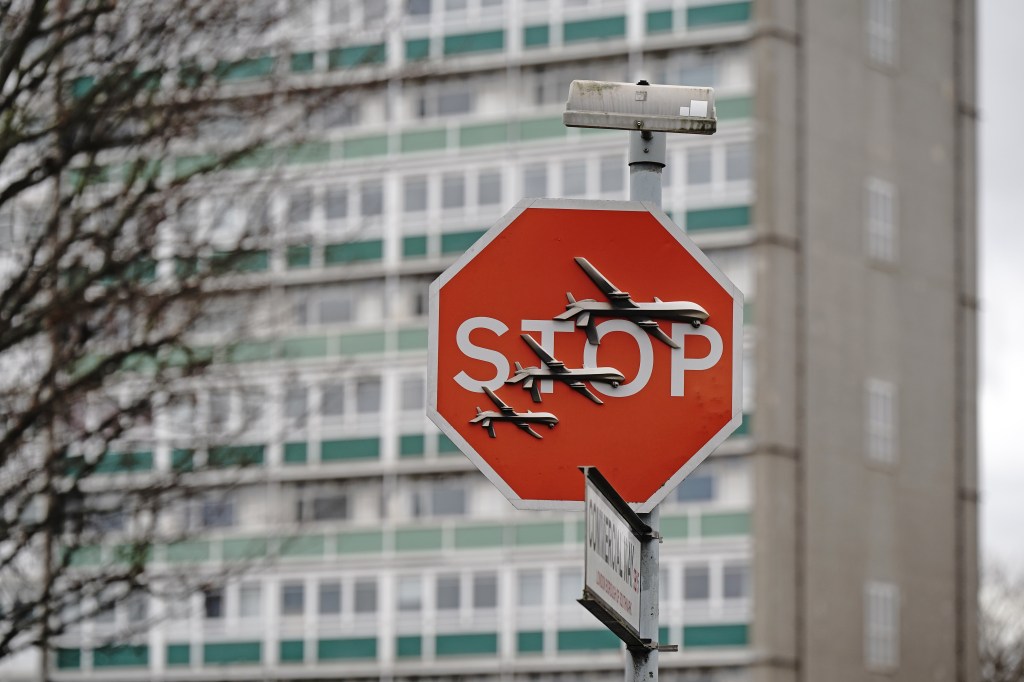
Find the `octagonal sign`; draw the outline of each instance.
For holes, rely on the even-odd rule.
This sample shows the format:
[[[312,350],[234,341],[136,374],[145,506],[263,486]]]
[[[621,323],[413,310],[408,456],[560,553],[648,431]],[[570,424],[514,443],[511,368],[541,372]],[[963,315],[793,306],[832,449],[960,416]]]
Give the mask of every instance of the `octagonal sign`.
[[[742,295],[717,267],[658,207],[636,202],[529,199],[519,203],[431,285],[428,417],[472,460],[518,509],[581,509],[585,489],[579,466],[596,466],[634,510],[648,512],[741,424]]]

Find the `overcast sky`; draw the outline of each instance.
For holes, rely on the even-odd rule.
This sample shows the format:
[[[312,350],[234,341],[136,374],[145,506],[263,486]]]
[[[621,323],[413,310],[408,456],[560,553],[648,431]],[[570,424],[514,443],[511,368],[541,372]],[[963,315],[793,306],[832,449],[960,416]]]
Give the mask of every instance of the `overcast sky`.
[[[982,545],[985,559],[1011,563],[1018,572],[1024,572],[1024,228],[1024,42],[1019,28],[1024,24],[1024,0],[979,0],[980,111],[981,109],[979,195],[980,200],[982,313],[982,356],[981,387]]]

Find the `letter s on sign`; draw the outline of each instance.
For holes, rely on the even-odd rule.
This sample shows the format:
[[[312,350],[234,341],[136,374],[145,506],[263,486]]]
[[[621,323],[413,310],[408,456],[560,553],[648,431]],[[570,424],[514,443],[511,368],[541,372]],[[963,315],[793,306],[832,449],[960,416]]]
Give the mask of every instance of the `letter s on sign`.
[[[470,334],[477,329],[485,329],[494,333],[499,336],[507,332],[508,328],[505,324],[493,318],[487,317],[474,317],[467,320],[460,325],[456,334],[456,340],[459,350],[469,358],[492,364],[495,369],[495,376],[491,379],[483,381],[472,378],[464,371],[459,372],[453,379],[463,388],[472,392],[482,393],[484,386],[495,391],[504,384],[509,375],[510,368],[508,360],[500,353],[494,350],[477,346],[470,341]]]

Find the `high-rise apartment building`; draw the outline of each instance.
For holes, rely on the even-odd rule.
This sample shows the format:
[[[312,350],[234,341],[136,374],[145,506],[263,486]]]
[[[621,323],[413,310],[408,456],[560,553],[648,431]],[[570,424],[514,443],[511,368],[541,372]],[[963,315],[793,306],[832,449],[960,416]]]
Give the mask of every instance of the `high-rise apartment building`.
[[[669,136],[663,206],[745,293],[745,424],[661,506],[661,640],[681,647],[660,657],[662,678],[710,681],[974,680],[976,563],[974,87],[974,0],[309,0],[296,2],[293,25],[303,49],[278,64],[308,86],[349,84],[318,125],[318,139],[288,165],[270,197],[273,212],[287,226],[257,268],[271,273],[274,284],[264,301],[274,323],[245,340],[244,390],[202,392],[195,413],[159,415],[149,466],[169,467],[179,451],[178,433],[194,423],[250,424],[240,445],[258,464],[230,494],[197,500],[185,522],[201,532],[194,540],[157,550],[153,560],[170,570],[219,572],[225,566],[246,568],[185,605],[130,601],[61,639],[52,676],[59,680],[272,680],[327,679],[618,680],[625,658],[619,642],[576,602],[582,583],[582,515],[516,511],[424,417],[427,284],[523,196],[627,199],[626,134],[565,128],[560,120],[570,80],[580,78],[714,86],[720,130],[713,137]],[[105,647],[110,634],[152,619],[157,623],[118,648]],[[93,561],[113,559],[114,545],[96,550]]]

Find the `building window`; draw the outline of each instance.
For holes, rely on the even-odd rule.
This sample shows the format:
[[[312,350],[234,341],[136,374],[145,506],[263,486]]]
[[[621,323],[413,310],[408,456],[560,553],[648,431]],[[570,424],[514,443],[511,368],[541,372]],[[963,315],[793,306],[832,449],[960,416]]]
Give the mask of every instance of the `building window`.
[[[559,571],[558,578],[558,591],[559,603],[564,604],[573,604],[581,597],[583,588],[583,582],[582,571],[578,568],[564,568]]]
[[[400,409],[403,411],[417,411],[423,409],[425,402],[425,378],[421,375],[402,376],[400,388]]]
[[[479,573],[473,576],[473,608],[478,610],[489,609],[493,609],[497,607],[498,593],[498,584],[497,573]]]
[[[710,147],[699,147],[688,150],[687,154],[687,184],[691,186],[707,185],[711,183],[712,176],[711,167],[711,151]]]
[[[684,601],[707,601],[710,596],[710,573],[707,565],[692,565],[684,567],[683,585]]]
[[[521,607],[540,607],[543,603],[543,573],[539,570],[527,570],[519,572],[518,577],[517,589],[518,595],[518,605]]]
[[[600,158],[600,192],[603,194],[613,194],[622,192],[624,185],[624,174],[625,162],[621,155],[614,155]]]
[[[894,262],[898,256],[897,243],[897,195],[895,186],[891,183],[877,178],[869,178],[865,184],[866,250],[869,257],[880,261]]]
[[[723,598],[728,599],[741,599],[749,596],[749,566],[745,563],[737,563],[735,564],[726,564],[723,568]]]
[[[750,179],[752,174],[752,145],[748,142],[739,142],[725,145],[725,167],[726,181],[731,182],[746,181]]]
[[[374,217],[382,215],[383,211],[383,184],[381,180],[372,180],[364,182],[360,185],[360,201],[361,205],[360,209],[362,217]]]
[[[304,595],[304,585],[301,583],[284,583],[281,588],[281,615],[286,616],[302,616],[305,610]]]
[[[410,176],[403,179],[403,210],[408,213],[421,212],[426,211],[427,207],[427,180],[426,176]]]
[[[478,203],[481,205],[494,205],[501,203],[502,193],[502,179],[500,170],[490,170],[481,172],[478,178]]]
[[[349,294],[339,292],[335,294],[326,294],[324,298],[319,302],[318,311],[320,324],[334,324],[350,322],[353,318],[353,310],[352,301]]]
[[[437,98],[437,116],[449,116],[470,113],[473,108],[473,94],[468,84],[442,86]]]
[[[321,616],[328,615],[336,615],[341,613],[341,584],[337,581],[325,581],[319,583],[318,596],[318,612]]]
[[[230,392],[223,390],[211,391],[209,398],[209,427],[214,431],[224,428],[227,424],[230,416],[231,400]]]
[[[715,491],[715,478],[710,472],[695,472],[684,479],[676,489],[676,500],[680,502],[706,502],[714,499]]]
[[[586,193],[587,175],[587,166],[586,161],[564,161],[562,168],[562,195],[569,197],[582,195]]]
[[[380,412],[381,402],[381,379],[378,377],[359,378],[356,383],[356,411],[360,414],[371,414]]]
[[[144,592],[133,592],[125,601],[125,607],[128,623],[133,624],[145,621],[149,615],[149,595]]]
[[[891,583],[879,582],[869,582],[865,584],[864,597],[864,647],[865,663],[868,668],[890,670],[897,668],[899,664],[900,602],[899,588]]]
[[[398,581],[397,590],[397,606],[399,611],[404,612],[417,612],[421,610],[422,606],[422,582],[420,576],[401,576]]]
[[[461,602],[460,595],[460,583],[459,576],[455,575],[438,575],[436,581],[436,607],[438,611],[449,610],[458,610]]]
[[[897,432],[897,388],[892,382],[871,378],[866,381],[865,390],[865,420],[866,454],[870,460],[886,464],[895,463]]]
[[[344,220],[348,214],[348,190],[344,187],[335,186],[327,188],[325,196],[325,213],[328,221]]]
[[[204,618],[212,620],[224,618],[224,593],[223,588],[208,588],[203,591],[204,614]]]
[[[412,497],[412,515],[417,518],[428,517],[442,517],[465,516],[467,512],[467,493],[465,480],[443,480],[427,481],[419,486]]]
[[[239,592],[239,614],[240,618],[259,617],[261,614],[261,588],[259,584],[253,583],[241,585]]]
[[[869,59],[876,64],[884,66],[893,66],[896,61],[897,17],[897,0],[867,0],[867,21],[866,28],[867,50]]]
[[[293,386],[286,389],[285,400],[285,416],[292,426],[300,427],[305,425],[308,408],[308,392],[305,387],[297,386]]]
[[[431,0],[407,0],[406,7],[406,14],[411,17],[424,17],[429,16],[431,9]]]
[[[377,584],[375,578],[363,578],[355,581],[354,610],[356,614],[368,614],[377,612]]]
[[[201,525],[205,528],[222,528],[231,527],[235,524],[234,513],[234,497],[228,493],[217,495],[211,495],[204,498],[201,504]]]
[[[547,167],[545,163],[532,163],[525,166],[523,170],[523,194],[527,197],[544,197],[548,194],[547,185]]]
[[[442,179],[442,208],[448,210],[461,208],[465,206],[465,177],[461,174],[445,174]]]
[[[288,208],[287,212],[289,224],[294,225],[306,224],[311,220],[313,201],[313,197],[312,190],[308,188],[302,188],[291,191],[288,196]]]
[[[325,417],[332,418],[337,418],[343,416],[345,403],[345,391],[346,387],[344,383],[337,382],[333,382],[322,385],[321,390],[321,414]]]

